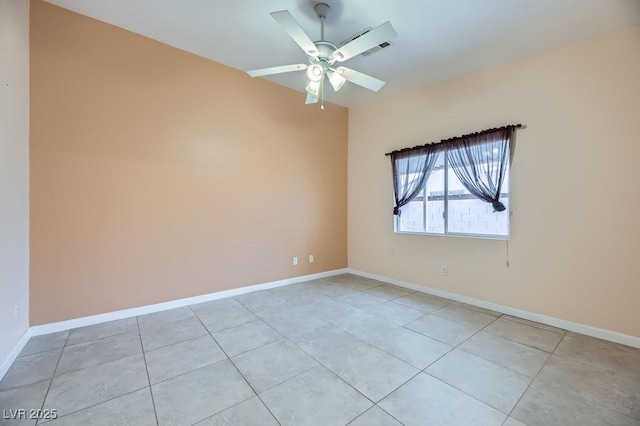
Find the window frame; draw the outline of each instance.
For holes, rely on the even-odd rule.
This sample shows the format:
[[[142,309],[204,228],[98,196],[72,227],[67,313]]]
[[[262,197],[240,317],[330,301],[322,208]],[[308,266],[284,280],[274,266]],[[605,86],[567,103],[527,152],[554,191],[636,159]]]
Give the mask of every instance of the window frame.
[[[512,198],[511,183],[511,161],[509,153],[508,165],[505,177],[509,183],[509,190],[508,195],[509,203],[509,207],[506,212],[507,214],[507,235],[469,233],[451,232],[448,231],[449,210],[449,193],[448,189],[449,171],[449,163],[447,154],[448,148],[444,148],[441,153],[444,157],[444,213],[444,233],[436,233],[426,231],[427,227],[427,205],[428,197],[426,191],[426,187],[430,177],[426,180],[423,189],[424,193],[423,197],[424,209],[425,232],[407,231],[400,230],[400,215],[394,216],[394,233],[401,234],[427,236],[466,238],[472,238],[509,241],[511,236],[511,202]]]

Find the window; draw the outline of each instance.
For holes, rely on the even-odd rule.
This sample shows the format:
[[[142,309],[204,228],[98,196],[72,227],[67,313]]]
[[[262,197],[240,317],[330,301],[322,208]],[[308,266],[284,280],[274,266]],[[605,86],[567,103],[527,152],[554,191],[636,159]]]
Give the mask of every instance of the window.
[[[495,211],[491,203],[480,199],[473,195],[464,186],[450,165],[447,156],[446,148],[437,153],[435,164],[424,185],[416,197],[400,208],[400,215],[395,216],[395,231],[402,233],[415,233],[445,235],[468,236],[508,239],[509,235],[509,168],[506,169],[500,193],[500,201],[507,208],[503,211]],[[485,169],[493,169],[497,167],[498,160],[487,154],[485,162],[478,166]],[[418,174],[410,170],[406,175],[398,176],[402,180],[407,179],[411,181],[418,178]]]

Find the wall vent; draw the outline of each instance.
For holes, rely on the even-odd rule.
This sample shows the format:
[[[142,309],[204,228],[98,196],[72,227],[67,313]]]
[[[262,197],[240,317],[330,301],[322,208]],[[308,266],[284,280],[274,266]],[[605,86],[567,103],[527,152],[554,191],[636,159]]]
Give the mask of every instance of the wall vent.
[[[394,44],[390,41],[386,41],[372,48],[361,53],[361,55],[365,56],[369,56]],[[348,38],[340,43],[339,46],[340,47],[356,39],[372,30],[372,27],[368,27]]]

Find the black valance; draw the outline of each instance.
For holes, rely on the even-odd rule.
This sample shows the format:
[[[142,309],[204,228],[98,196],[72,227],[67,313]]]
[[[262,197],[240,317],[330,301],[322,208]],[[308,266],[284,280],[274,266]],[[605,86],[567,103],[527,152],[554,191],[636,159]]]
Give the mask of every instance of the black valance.
[[[458,141],[472,137],[479,136],[496,132],[510,129],[512,130],[526,127],[521,124],[513,124],[509,125],[488,129],[464,135],[441,140],[442,141],[428,143],[421,145],[410,147],[405,148],[386,153],[385,156],[389,156],[392,154],[400,153],[409,152],[413,150],[420,150],[428,146],[435,146],[437,150],[437,148],[446,148],[445,144]]]
[[[502,185],[514,148],[513,144],[514,140],[513,135],[515,129],[523,127],[519,123],[443,140],[439,142],[394,151],[386,154],[391,157],[394,195],[395,199],[394,215],[399,215],[402,207],[414,199],[422,190],[434,166],[439,153],[444,151],[449,165],[465,188],[475,197],[493,205],[495,213],[506,209],[500,198]]]

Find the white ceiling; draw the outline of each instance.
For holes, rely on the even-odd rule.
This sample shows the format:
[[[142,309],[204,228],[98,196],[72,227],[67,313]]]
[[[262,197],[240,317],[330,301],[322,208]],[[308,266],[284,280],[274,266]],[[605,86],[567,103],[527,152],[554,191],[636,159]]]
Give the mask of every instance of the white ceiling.
[[[325,25],[325,38],[336,44],[367,27],[376,27],[389,19],[398,33],[393,46],[367,57],[359,56],[343,63],[349,67],[386,81],[386,85],[377,94],[349,83],[337,94],[328,89],[325,99],[345,106],[349,106],[371,99],[447,79],[476,70],[627,27],[640,24],[640,0],[337,0],[323,0],[332,7]],[[313,41],[320,39],[320,26],[313,10],[315,0],[46,0],[51,3],[131,31],[244,71],[273,66],[305,62],[306,56],[268,13],[288,9]],[[268,77],[272,81],[304,92],[304,72]]]

